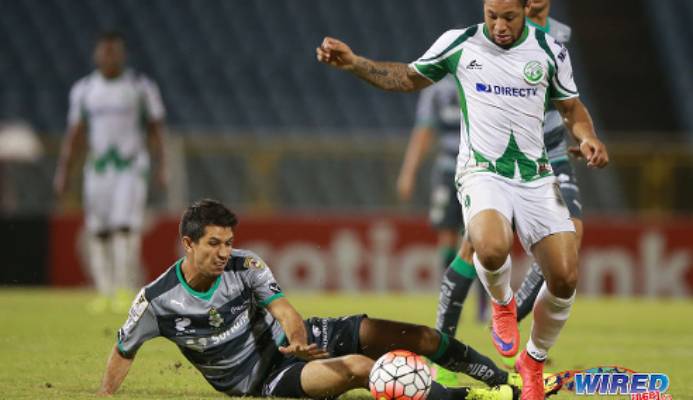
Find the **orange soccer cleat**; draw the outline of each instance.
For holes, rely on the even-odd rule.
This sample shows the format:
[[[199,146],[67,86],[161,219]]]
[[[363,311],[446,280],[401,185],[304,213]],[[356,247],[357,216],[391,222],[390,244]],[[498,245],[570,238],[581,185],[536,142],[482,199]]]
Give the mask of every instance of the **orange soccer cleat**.
[[[544,362],[537,361],[530,357],[525,350],[520,355],[517,359],[515,366],[522,379],[523,385],[520,400],[541,400],[545,399],[545,392],[543,372]]]
[[[517,308],[514,296],[509,304],[505,305],[500,305],[492,300],[492,337],[493,343],[499,353],[504,357],[513,357],[518,353],[520,337],[517,322]]]

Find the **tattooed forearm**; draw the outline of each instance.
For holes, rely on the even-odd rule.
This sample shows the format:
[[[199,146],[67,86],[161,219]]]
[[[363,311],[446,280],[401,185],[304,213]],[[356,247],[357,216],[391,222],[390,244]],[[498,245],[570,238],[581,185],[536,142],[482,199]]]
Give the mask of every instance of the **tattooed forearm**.
[[[412,79],[411,75],[416,73],[411,71],[407,64],[391,62],[376,62],[359,56],[354,65],[353,73],[362,79],[379,88],[390,91],[395,91],[406,92],[413,91],[418,89]]]

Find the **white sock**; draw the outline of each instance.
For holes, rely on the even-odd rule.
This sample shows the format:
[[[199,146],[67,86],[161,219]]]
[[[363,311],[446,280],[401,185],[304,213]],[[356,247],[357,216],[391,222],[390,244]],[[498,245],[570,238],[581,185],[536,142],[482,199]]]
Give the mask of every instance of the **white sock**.
[[[111,296],[113,293],[112,278],[112,267],[108,253],[109,249],[110,239],[102,239],[93,234],[89,234],[87,239],[88,247],[89,268],[96,288],[99,293],[104,296]]]
[[[114,269],[114,276],[113,281],[116,290],[130,289],[129,279],[129,275],[131,259],[131,248],[130,233],[117,232],[112,235],[112,245]]]
[[[511,259],[509,255],[504,264],[497,271],[489,271],[482,265],[478,258],[476,253],[474,253],[473,258],[474,265],[479,279],[486,289],[493,301],[499,304],[504,305],[508,304],[513,298],[513,292],[510,284],[511,280]]]
[[[546,358],[549,349],[553,346],[568,318],[575,299],[575,292],[570,298],[566,299],[557,297],[549,292],[547,285],[544,283],[541,288],[534,305],[533,312],[533,323],[530,338],[527,344],[527,352],[534,358],[538,360],[542,360]]]

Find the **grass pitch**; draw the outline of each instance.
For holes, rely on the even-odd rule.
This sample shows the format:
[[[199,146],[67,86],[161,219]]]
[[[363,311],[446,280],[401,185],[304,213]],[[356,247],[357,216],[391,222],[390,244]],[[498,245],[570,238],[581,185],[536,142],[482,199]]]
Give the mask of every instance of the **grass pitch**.
[[[85,312],[84,304],[92,297],[92,292],[37,289],[0,289],[0,399],[87,399],[95,397],[106,359],[114,344],[115,332],[124,321],[125,315],[108,314],[93,316]],[[671,381],[670,393],[674,399],[693,399],[693,301],[579,299],[574,308],[572,316],[551,354],[552,363],[546,370],[553,371],[617,364],[641,372],[659,372],[668,374]],[[214,391],[183,357],[172,343],[160,338],[144,345],[123,385],[115,398],[130,399],[226,399],[230,398]],[[373,317],[393,319],[430,325],[434,323],[437,297],[433,295],[303,295],[288,292],[288,298],[304,316],[334,316],[366,312]],[[500,362],[492,347],[487,329],[473,321],[474,303],[468,302],[457,337]],[[366,392],[355,391],[343,396],[343,400],[370,399]],[[594,398],[562,392],[554,399]],[[530,322],[524,322],[521,327],[522,340],[526,340]],[[464,381],[469,384],[479,385],[469,379]],[[627,396],[610,396],[612,400]]]

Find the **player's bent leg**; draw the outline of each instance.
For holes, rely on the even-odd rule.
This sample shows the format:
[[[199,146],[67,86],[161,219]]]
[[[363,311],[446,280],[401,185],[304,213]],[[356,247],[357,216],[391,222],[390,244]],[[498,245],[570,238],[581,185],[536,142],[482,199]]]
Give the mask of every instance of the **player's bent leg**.
[[[523,320],[532,310],[537,296],[544,282],[544,277],[540,266],[534,262],[524,279],[521,286],[516,294],[516,299],[518,306],[518,313],[517,318],[518,322]],[[575,236],[576,246],[579,252],[581,244],[583,232],[583,224],[581,219],[573,217],[571,219],[575,227]]]
[[[475,215],[469,223],[469,233],[475,252],[473,257],[476,270],[480,280],[492,299],[492,338],[494,346],[503,357],[512,357],[517,354],[519,347],[519,331],[517,327],[516,305],[510,284],[511,278],[511,263],[509,255],[513,239],[511,225],[507,218],[497,210],[483,210]]]
[[[544,399],[543,366],[549,351],[557,339],[568,318],[574,299],[575,289],[577,282],[577,251],[575,245],[575,234],[571,232],[558,232],[542,239],[532,247],[532,251],[537,261],[542,267],[546,281],[541,288],[534,305],[532,330],[526,348],[518,358],[516,368],[523,379],[522,400]]]
[[[573,296],[577,283],[578,272],[577,269],[577,255],[576,238],[574,232],[558,232],[542,239],[532,247],[532,252],[537,262],[542,268],[549,291],[556,296],[563,298],[569,298]]]
[[[472,218],[468,225],[468,235],[479,261],[487,271],[495,271],[501,268],[504,264],[513,244],[513,234],[510,222],[503,214],[496,210],[492,209],[487,209],[479,212]]]
[[[132,237],[134,234],[131,228],[127,226],[122,226],[114,230],[112,237],[112,241],[113,278],[113,284],[115,289],[114,298],[112,304],[112,311],[116,313],[127,313],[134,294],[134,288],[129,284],[131,279],[133,258]]]
[[[476,278],[476,271],[472,263],[473,248],[470,241],[464,238],[457,255],[445,271],[441,284],[436,322],[436,328],[441,331],[453,337],[455,336],[461,313],[470,289]]]
[[[463,307],[471,287],[476,279],[476,271],[472,263],[473,247],[465,235],[462,241],[459,252],[445,271],[441,284],[436,320],[436,329],[454,338]],[[435,380],[447,386],[456,386],[458,381],[457,374],[433,364],[432,369]],[[481,288],[485,297],[485,289]]]
[[[351,389],[368,387],[369,373],[374,363],[373,359],[363,355],[354,354],[340,357],[322,360],[317,360],[306,363],[300,375],[301,386],[304,392],[308,397],[315,398],[326,398],[335,397]]]
[[[428,327],[400,322],[367,318],[363,318],[359,331],[361,352],[370,358],[377,359],[386,352],[397,349],[408,350],[427,357],[432,361],[443,367],[452,371],[464,373],[491,386],[501,385],[507,383],[508,374],[497,366],[487,357],[457,340]]]

